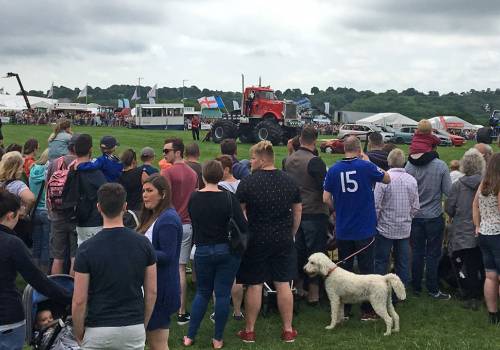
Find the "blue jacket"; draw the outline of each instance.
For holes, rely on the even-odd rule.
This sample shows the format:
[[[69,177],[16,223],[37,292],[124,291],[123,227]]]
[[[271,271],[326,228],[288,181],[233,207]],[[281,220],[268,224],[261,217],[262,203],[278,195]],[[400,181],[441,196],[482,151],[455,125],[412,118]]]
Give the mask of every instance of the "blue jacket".
[[[180,218],[174,208],[170,208],[163,211],[156,221],[154,225],[152,236],[152,243],[156,253],[157,259],[157,297],[156,304],[160,304],[168,309],[170,314],[176,312],[180,306],[179,262],[180,250],[183,232]]]
[[[117,182],[122,173],[123,169],[123,165],[115,155],[104,154],[97,158],[94,162],[95,168],[101,170],[106,178],[107,182]]]

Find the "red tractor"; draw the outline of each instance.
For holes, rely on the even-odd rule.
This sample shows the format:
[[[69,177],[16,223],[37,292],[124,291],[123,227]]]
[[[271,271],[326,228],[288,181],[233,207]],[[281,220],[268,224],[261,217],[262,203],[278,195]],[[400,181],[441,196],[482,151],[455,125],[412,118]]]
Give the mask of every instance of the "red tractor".
[[[242,101],[241,110],[236,110],[213,123],[211,130],[211,135],[214,142],[218,143],[225,139],[231,138],[234,139],[239,138],[242,143],[252,143],[267,140],[272,142],[275,146],[285,142],[290,138],[296,135],[301,125],[300,119],[298,118],[296,105],[292,102],[281,101],[276,98],[274,90],[269,87],[253,86],[244,88]]]

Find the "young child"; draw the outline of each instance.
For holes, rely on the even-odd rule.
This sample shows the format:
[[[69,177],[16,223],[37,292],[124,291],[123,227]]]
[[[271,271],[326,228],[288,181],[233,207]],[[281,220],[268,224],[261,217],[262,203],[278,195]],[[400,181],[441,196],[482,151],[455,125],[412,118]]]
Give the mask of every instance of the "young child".
[[[142,180],[143,182],[151,175],[160,171],[152,165],[155,158],[155,153],[152,147],[145,147],[141,150],[141,154],[140,158],[143,164],[142,165],[142,169],[143,173],[142,176]]]
[[[435,150],[436,146],[440,144],[440,139],[432,133],[432,126],[430,122],[426,119],[422,119],[418,124],[417,130],[414,135],[410,146],[409,153],[409,162],[415,165],[423,165],[427,164],[434,159],[439,157],[438,153]]]
[[[102,155],[95,160],[94,163],[95,168],[100,169],[103,173],[108,182],[116,182],[121,175],[123,170],[123,165],[115,154],[116,148],[119,145],[116,139],[112,136],[104,136],[100,142],[100,146]]]
[[[460,162],[457,160],[453,160],[449,162],[450,175],[452,182],[452,184],[457,181],[460,177],[464,176],[464,174],[463,173],[459,171],[460,166]]]
[[[36,321],[36,328],[37,330],[41,330],[47,327],[48,326],[54,321],[53,316],[51,310],[42,310],[37,312]]]

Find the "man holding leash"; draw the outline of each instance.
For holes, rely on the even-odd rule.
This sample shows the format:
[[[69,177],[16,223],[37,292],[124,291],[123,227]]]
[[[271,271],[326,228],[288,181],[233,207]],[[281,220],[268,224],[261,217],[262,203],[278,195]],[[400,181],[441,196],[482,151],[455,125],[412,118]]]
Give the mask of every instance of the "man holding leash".
[[[360,251],[356,256],[358,260],[358,266],[361,274],[372,274],[374,270],[374,247],[373,243],[376,232],[376,213],[374,199],[373,188],[376,182],[389,183],[391,179],[386,172],[370,162],[366,154],[362,153],[359,138],[350,135],[344,142],[345,157],[329,169],[325,179],[324,186],[323,201],[335,210],[336,222],[336,235],[339,259],[342,260]],[[361,320],[373,320],[376,316],[368,302],[361,305],[362,313]],[[353,271],[353,258],[346,260],[343,266],[348,271]]]

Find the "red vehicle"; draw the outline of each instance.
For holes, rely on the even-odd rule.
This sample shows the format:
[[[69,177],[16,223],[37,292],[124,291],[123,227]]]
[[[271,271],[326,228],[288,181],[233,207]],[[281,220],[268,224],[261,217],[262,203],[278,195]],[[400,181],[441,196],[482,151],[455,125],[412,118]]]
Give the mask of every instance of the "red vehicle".
[[[344,152],[344,140],[343,138],[341,139],[332,139],[323,141],[320,145],[320,148],[321,152],[326,153],[336,153],[343,154]]]
[[[443,137],[447,137],[450,141],[452,146],[460,146],[464,145],[466,141],[463,137],[449,133],[446,131],[439,129],[433,129],[434,133],[438,135],[437,136],[441,138]]]
[[[264,140],[268,140],[275,145],[282,143],[286,143],[288,139],[296,135],[301,125],[300,119],[298,118],[296,105],[292,102],[278,100],[270,87],[252,86],[244,88],[241,109],[237,110],[217,121],[212,126],[212,137],[214,142],[218,143],[227,138],[239,138],[242,143],[252,143]]]

